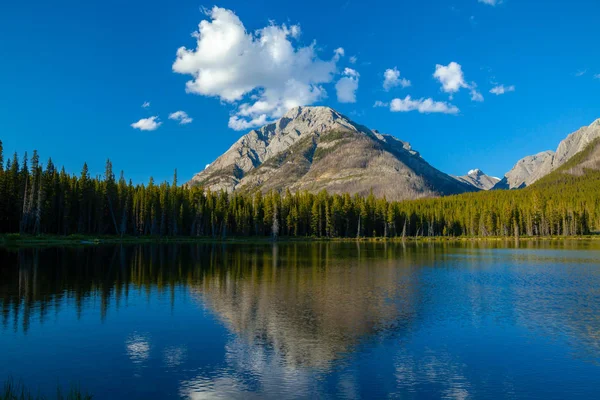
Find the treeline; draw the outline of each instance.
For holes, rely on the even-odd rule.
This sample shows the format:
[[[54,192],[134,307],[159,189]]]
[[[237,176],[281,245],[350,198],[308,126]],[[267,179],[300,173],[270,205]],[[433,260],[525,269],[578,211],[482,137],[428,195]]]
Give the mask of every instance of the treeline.
[[[178,184],[176,171],[172,182],[136,184],[126,180],[122,172],[117,180],[111,162],[107,160],[104,176],[91,177],[85,163],[79,175],[69,174],[63,168],[58,169],[51,160],[42,166],[36,151],[29,160],[26,153],[21,160],[16,154],[4,163],[0,141],[0,233],[154,236],[206,236],[221,238],[232,236],[355,237],[400,237],[451,236],[455,237],[583,235],[600,229],[600,173],[591,171],[583,176],[565,176],[554,184],[536,185],[522,190],[481,192],[431,199],[398,202],[375,198],[372,194],[365,197],[346,194],[273,192],[264,194],[214,192]]]

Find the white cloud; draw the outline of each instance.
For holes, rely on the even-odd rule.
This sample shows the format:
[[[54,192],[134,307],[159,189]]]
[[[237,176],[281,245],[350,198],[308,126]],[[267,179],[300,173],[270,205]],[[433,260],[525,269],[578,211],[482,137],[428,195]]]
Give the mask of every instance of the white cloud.
[[[342,103],[356,103],[356,90],[358,89],[359,77],[359,73],[353,69],[349,68],[345,68],[343,75],[344,75],[335,85],[337,96],[338,101]]]
[[[393,112],[404,112],[417,111],[420,113],[434,113],[457,114],[460,110],[454,105],[444,102],[433,101],[431,98],[414,100],[410,96],[406,96],[404,99],[394,98],[390,104],[390,110]]]
[[[141,119],[140,120],[136,122],[129,125],[135,129],[138,129],[144,131],[153,131],[157,129],[163,123],[157,121],[158,117],[159,116],[152,116],[152,117]]]
[[[380,102],[379,100],[374,103],[373,107],[388,107],[389,105],[389,103],[381,101]]]
[[[251,129],[255,127],[264,125],[268,123],[267,116],[266,114],[262,114],[258,116],[249,120],[241,118],[235,115],[230,117],[228,124],[228,127],[235,130],[242,130]]]
[[[479,3],[487,4],[488,5],[495,6],[502,3],[502,0],[478,0]]]
[[[351,68],[345,68],[343,72],[343,75],[351,77],[356,77],[357,79],[360,75],[357,71]]]
[[[355,64],[357,62],[357,58],[356,56],[352,56],[349,58],[349,62],[352,64]]]
[[[294,38],[296,39],[300,37],[301,33],[301,29],[299,25],[292,25],[290,28],[290,35]]]
[[[337,60],[345,55],[345,50],[341,47],[340,47],[334,50],[334,58]]]
[[[146,108],[150,107],[150,102],[146,101],[142,104],[141,108],[142,106],[142,108]]]
[[[387,69],[384,73],[384,77],[383,88],[387,91],[394,87],[398,86],[402,86],[404,88],[411,86],[410,80],[404,78],[400,79],[400,71],[395,67],[392,69]]]
[[[596,79],[600,79],[600,72],[599,74],[595,74],[594,77]]]
[[[433,76],[442,83],[442,88],[444,92],[451,94],[457,92],[462,88],[467,88],[469,87],[464,80],[464,76],[461,65],[455,62],[451,62],[449,65],[445,66],[438,64],[436,65],[436,69]]]
[[[193,76],[186,84],[186,92],[207,96],[217,97],[224,102],[237,105],[237,109],[229,120],[229,126],[235,129],[246,129],[281,116],[292,107],[315,103],[326,96],[326,90],[320,85],[331,82],[336,71],[336,63],[344,53],[342,48],[336,49],[331,60],[322,60],[318,57],[315,43],[304,47],[299,46],[294,40],[300,35],[300,29],[298,25],[291,26],[271,24],[254,32],[247,32],[242,22],[232,11],[217,7],[205,12],[210,19],[201,21],[197,32],[193,33],[196,43],[194,49],[179,48],[173,67],[174,72]]]
[[[585,70],[578,70],[575,74],[576,77],[580,77],[586,74],[587,73],[587,69],[583,69]]]
[[[506,86],[502,85],[498,85],[496,86],[490,90],[490,93],[497,95],[501,95],[509,92],[513,92],[515,91],[515,87],[514,85]]]
[[[476,90],[476,86],[473,82],[473,86],[471,88],[471,93],[470,91],[471,96],[471,100],[474,101],[479,102],[483,102],[484,100],[484,98],[482,94]]]
[[[446,66],[437,64],[433,75],[442,85],[442,90],[445,92],[450,94],[450,99],[452,99],[454,93],[458,92],[462,88],[470,89],[471,93],[471,100],[480,102],[484,100],[483,96],[476,90],[477,86],[475,82],[468,84],[465,80],[461,65],[455,62],[452,62]]]
[[[194,120],[185,112],[180,110],[170,114],[168,118],[174,120],[179,121],[179,124],[182,125],[191,123]]]

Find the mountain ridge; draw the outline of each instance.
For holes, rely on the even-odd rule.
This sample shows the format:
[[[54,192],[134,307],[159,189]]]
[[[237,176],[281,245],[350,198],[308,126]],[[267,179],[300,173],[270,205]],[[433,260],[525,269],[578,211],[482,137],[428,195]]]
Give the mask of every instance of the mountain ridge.
[[[584,149],[596,139],[600,137],[600,119],[597,119],[589,125],[582,127],[566,136],[558,145],[556,151],[548,150],[522,158],[515,164],[511,170],[507,172],[501,181],[497,183],[494,189],[511,189],[522,188],[530,185],[559,168]]]
[[[204,170],[195,175],[187,184],[200,185],[213,190],[237,191],[302,190],[317,192],[324,189],[331,193],[367,194],[372,191],[375,195],[398,200],[461,193],[476,190],[473,186],[457,180],[431,166],[408,143],[388,134],[384,134],[357,123],[329,107],[294,107],[277,121],[250,131],[233,144],[228,150]]]

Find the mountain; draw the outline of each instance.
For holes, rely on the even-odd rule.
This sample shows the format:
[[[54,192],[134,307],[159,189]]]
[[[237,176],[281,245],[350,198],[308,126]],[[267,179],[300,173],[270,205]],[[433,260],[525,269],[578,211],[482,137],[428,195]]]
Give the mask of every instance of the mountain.
[[[522,188],[529,185],[552,171],[552,164],[556,153],[549,150],[534,155],[528,156],[518,161],[509,172],[506,173],[502,180],[495,185],[493,189],[511,189]]]
[[[483,190],[489,190],[495,186],[500,180],[499,178],[489,176],[479,169],[473,169],[468,172],[467,175],[459,176],[455,176],[456,179],[460,181],[468,184],[478,189]]]
[[[589,184],[597,186],[600,175],[600,136],[590,143],[581,151],[573,156],[565,163],[551,173],[536,181],[535,186],[554,185],[565,181],[576,182],[580,190],[582,185]]]
[[[252,131],[243,136],[203,171],[195,175],[187,184],[203,186],[212,190],[240,191],[305,190],[315,193],[325,189],[330,193],[346,193],[366,195],[372,190],[374,195],[396,200],[455,194],[476,190],[471,185],[461,182],[429,165],[409,144],[389,135],[380,133],[352,121],[347,117],[328,107],[294,107],[279,120]]]
[[[556,151],[545,151],[532,156],[528,156],[518,161],[515,165],[493,189],[509,189],[520,188],[528,186],[562,166],[574,156],[583,150],[596,139],[600,137],[600,118],[588,126],[583,127],[567,136],[564,140],[560,142]]]

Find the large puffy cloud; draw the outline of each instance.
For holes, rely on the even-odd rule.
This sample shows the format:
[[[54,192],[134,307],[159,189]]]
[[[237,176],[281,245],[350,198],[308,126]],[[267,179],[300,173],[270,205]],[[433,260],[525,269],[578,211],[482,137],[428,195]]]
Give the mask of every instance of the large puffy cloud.
[[[152,117],[141,119],[140,120],[136,122],[131,124],[131,127],[144,131],[153,131],[157,129],[163,123],[158,121],[158,116],[152,116]]]
[[[326,93],[321,85],[332,81],[336,68],[336,61],[345,54],[342,48],[337,48],[331,60],[322,60],[317,56],[315,43],[304,47],[297,46],[294,41],[300,34],[299,26],[276,25],[272,24],[253,33],[247,32],[242,22],[232,11],[217,7],[205,12],[210,19],[200,22],[198,31],[192,35],[196,40],[196,49],[179,48],[172,68],[174,72],[191,75],[192,79],[186,83],[186,90],[191,93],[207,96],[214,96],[227,103],[240,103],[235,113],[230,119],[230,127],[234,129],[246,129],[251,128],[280,116],[292,107],[311,104],[325,97]]]
[[[453,94],[464,88],[469,89],[471,93],[471,99],[474,101],[484,101],[483,96],[476,89],[477,85],[473,82],[469,84],[465,80],[461,65],[455,62],[452,62],[446,66],[437,64],[433,75],[442,85],[442,90],[450,95],[451,99]]]
[[[384,77],[383,88],[387,91],[394,87],[399,86],[403,88],[411,86],[410,80],[404,78],[400,79],[400,71],[395,67],[392,69],[387,69],[384,73]]]
[[[353,69],[349,68],[345,68],[343,74],[344,76],[337,82],[335,87],[338,101],[342,103],[356,103],[356,90],[358,89],[359,77],[359,73]]]
[[[404,112],[417,111],[420,113],[436,113],[455,114],[459,113],[459,109],[454,105],[444,102],[435,101],[431,98],[421,99],[412,99],[411,96],[406,96],[404,99],[396,98],[391,101],[389,105],[391,112]],[[376,102],[375,106],[383,106],[387,103]]]

